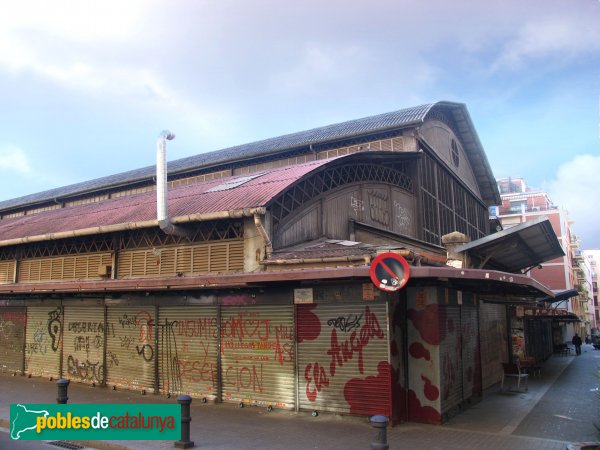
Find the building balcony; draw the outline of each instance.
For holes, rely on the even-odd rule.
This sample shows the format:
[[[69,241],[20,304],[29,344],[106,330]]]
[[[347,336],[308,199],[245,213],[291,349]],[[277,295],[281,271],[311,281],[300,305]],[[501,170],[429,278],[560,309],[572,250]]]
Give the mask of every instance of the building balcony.
[[[514,206],[500,206],[498,209],[498,215],[502,216],[506,215],[521,214],[534,213],[548,211],[556,211],[558,207],[552,206],[534,206],[516,205]]]

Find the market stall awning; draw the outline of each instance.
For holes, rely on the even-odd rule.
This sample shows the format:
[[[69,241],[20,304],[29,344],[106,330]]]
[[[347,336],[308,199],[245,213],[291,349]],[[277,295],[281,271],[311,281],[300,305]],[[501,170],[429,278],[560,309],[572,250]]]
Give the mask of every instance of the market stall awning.
[[[564,256],[564,252],[548,218],[543,217],[535,220],[529,221],[460,246],[454,249],[458,252],[467,252],[471,259],[473,267],[481,269],[490,269],[513,273],[523,273],[547,261]]]
[[[573,297],[578,295],[580,293],[575,289],[568,289],[554,294],[554,297],[548,296],[538,299],[538,303],[555,303],[567,300]]]

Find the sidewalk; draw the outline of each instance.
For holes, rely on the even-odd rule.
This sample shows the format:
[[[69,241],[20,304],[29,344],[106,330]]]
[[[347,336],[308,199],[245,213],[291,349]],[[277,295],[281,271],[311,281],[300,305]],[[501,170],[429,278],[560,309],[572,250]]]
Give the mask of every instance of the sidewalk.
[[[569,440],[561,435],[555,436],[544,430],[546,416],[531,412],[555,391],[559,393],[573,385],[580,388],[568,391],[572,397],[565,404],[552,406],[566,410],[553,411],[556,420],[573,420],[572,404],[584,404],[588,408],[579,412],[585,416],[598,410],[599,402],[590,391],[598,387],[598,381],[592,376],[584,384],[577,372],[600,365],[600,351],[593,351],[592,346],[584,346],[586,351],[580,357],[568,356],[554,356],[544,363],[541,376],[529,379],[529,390],[523,393],[501,392],[497,385],[485,392],[483,400],[442,426],[434,426],[410,423],[388,428],[388,442],[391,449],[475,449],[496,450],[564,449]],[[321,449],[328,450],[368,450],[375,434],[367,419],[323,413],[315,418],[308,412],[292,412],[276,410],[269,412],[264,408],[248,407],[242,409],[233,404],[203,404],[196,399],[192,404],[191,438],[198,448],[216,450],[234,449],[289,450]],[[56,383],[45,379],[0,375],[0,427],[9,428],[10,403],[54,403],[57,395]],[[69,388],[69,403],[175,403],[175,398],[111,390],[74,383]],[[89,447],[101,449],[172,449],[172,441],[95,441],[86,443]],[[579,441],[595,439],[592,421],[599,417],[592,416]],[[569,376],[571,365],[574,375]]]

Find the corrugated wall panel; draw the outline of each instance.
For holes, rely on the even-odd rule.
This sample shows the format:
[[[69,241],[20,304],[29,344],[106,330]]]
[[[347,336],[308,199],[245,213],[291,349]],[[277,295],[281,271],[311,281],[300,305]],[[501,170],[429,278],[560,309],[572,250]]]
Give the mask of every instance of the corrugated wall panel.
[[[153,306],[108,306],[106,364],[105,369],[107,384],[134,390],[153,390],[155,377],[155,348],[154,343],[155,311]]]
[[[63,365],[64,377],[78,382],[101,384],[104,380],[104,364],[103,360],[104,350],[104,306],[64,306],[64,312]]]
[[[22,373],[24,362],[24,352],[26,321],[26,309],[15,307],[5,307],[0,309],[0,372]]]
[[[59,377],[60,373],[63,321],[62,307],[57,306],[55,307],[29,307],[27,311],[26,340],[25,363],[25,372],[35,376]]]
[[[482,303],[480,307],[480,336],[482,375],[482,388],[485,389],[501,381],[502,375],[502,362],[508,362],[508,348],[507,333],[506,306],[502,304]]]
[[[479,331],[477,307],[471,306],[463,306],[461,309],[461,336],[463,392],[463,399],[467,399],[474,395],[481,395],[481,369],[479,351]]]
[[[160,391],[164,393],[183,394],[211,399],[215,399],[217,395],[218,383],[217,367],[218,347],[218,327],[217,308],[213,306],[169,306],[159,308],[159,375]]]
[[[222,393],[224,401],[247,402],[252,404],[271,405],[283,408],[295,408],[295,390],[294,321],[292,304],[284,306],[223,306],[221,312],[221,341]]]
[[[298,339],[298,392],[300,409],[323,410],[355,414],[376,414],[391,415],[391,370],[389,360],[388,316],[386,303],[346,304],[340,305],[313,304],[307,305],[297,305]]]
[[[440,337],[440,375],[442,382],[442,391],[441,395],[442,413],[443,414],[461,403],[463,398],[462,394],[463,390],[461,356],[460,323],[461,318],[459,306],[448,306],[444,305],[439,307]]]

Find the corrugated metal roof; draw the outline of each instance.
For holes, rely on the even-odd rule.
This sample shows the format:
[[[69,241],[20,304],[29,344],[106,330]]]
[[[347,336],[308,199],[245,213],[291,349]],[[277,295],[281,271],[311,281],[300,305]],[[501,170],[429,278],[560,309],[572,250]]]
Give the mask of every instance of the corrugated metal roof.
[[[268,201],[306,174],[332,160],[320,160],[302,164],[269,170],[243,184],[219,191],[209,191],[214,187],[222,184],[226,181],[244,177],[224,178],[171,189],[169,193],[169,216],[174,219],[196,214],[206,214],[224,211],[239,210],[265,206]],[[0,242],[29,237],[122,224],[150,221],[156,218],[156,192],[149,192],[141,194],[67,208],[48,211],[34,215],[0,220]]]
[[[415,125],[424,122],[428,114],[440,111],[448,114],[457,124],[459,136],[463,142],[481,189],[483,198],[489,205],[501,203],[495,180],[487,159],[465,105],[460,103],[442,101],[412,107],[368,117],[325,126],[219,150],[200,154],[168,162],[168,171],[170,175],[258,158],[297,148],[306,147],[352,137]],[[27,205],[35,204],[67,197],[150,180],[155,176],[155,165],[138,169],[0,202],[0,211]]]
[[[468,252],[473,261],[480,260],[481,269],[489,268],[514,273],[519,272],[523,269],[528,269],[550,260],[564,256],[564,252],[548,218],[542,217],[532,221],[529,221],[460,246],[454,250],[458,252]]]
[[[431,103],[368,117],[276,137],[184,158],[168,162],[168,174],[188,171],[193,169],[212,166],[229,162],[254,158],[301,146],[307,146],[376,131],[405,126],[423,121],[427,113],[435,104]],[[155,175],[155,165],[50,190],[0,202],[0,210],[51,200],[86,192],[94,191],[150,179]]]

